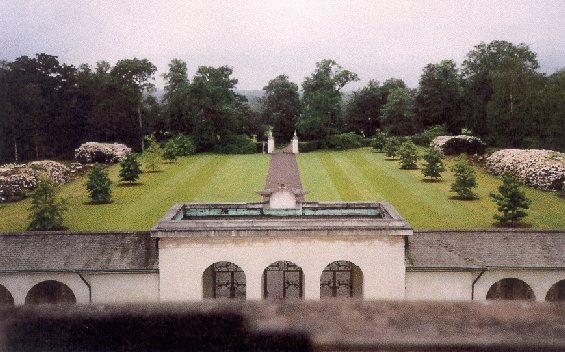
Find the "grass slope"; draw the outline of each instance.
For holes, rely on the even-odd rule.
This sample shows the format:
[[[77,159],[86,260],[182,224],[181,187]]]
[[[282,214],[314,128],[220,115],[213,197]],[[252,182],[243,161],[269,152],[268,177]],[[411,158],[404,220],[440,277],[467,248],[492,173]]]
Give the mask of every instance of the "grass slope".
[[[485,228],[492,227],[494,223],[493,215],[496,211],[495,205],[487,195],[491,192],[496,192],[501,180],[476,167],[478,187],[476,191],[480,198],[472,201],[462,201],[450,198],[456,195],[449,190],[454,177],[450,171],[443,173],[443,181],[435,183],[424,182],[421,170],[400,170],[398,160],[386,160],[383,153],[374,153],[369,148],[339,152],[330,152],[322,151],[298,155],[298,160],[303,187],[311,192],[307,196],[307,200],[332,201],[385,201],[391,203],[412,226],[419,229],[434,228]],[[559,197],[556,193],[539,191],[525,186],[526,195],[533,201],[524,222],[535,228],[544,229],[565,229],[565,199]],[[448,169],[453,165],[454,159],[448,159],[446,165]]]
[[[176,162],[161,165],[161,172],[142,174],[139,186],[118,185],[119,165],[111,166],[109,174],[112,180],[113,203],[101,205],[86,204],[89,200],[84,185],[86,179],[82,178],[61,187],[60,195],[68,201],[69,210],[65,215],[65,226],[72,230],[86,231],[107,230],[149,230],[175,202],[219,202],[242,201],[258,201],[261,197],[254,192],[263,188],[268,168],[269,157],[261,154],[245,155],[226,155],[201,154],[180,159]],[[27,228],[30,198],[17,203],[0,205],[0,231],[20,231]]]

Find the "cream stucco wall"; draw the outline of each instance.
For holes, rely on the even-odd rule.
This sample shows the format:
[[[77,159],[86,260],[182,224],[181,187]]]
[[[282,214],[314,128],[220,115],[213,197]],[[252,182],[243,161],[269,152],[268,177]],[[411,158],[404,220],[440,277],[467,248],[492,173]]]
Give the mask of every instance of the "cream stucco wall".
[[[475,300],[486,300],[486,296],[489,289],[493,284],[502,279],[507,278],[517,278],[527,283],[532,289],[537,301],[544,301],[548,290],[557,282],[565,279],[565,270],[510,270],[490,269],[479,279],[475,285]]]
[[[537,301],[544,301],[548,291],[555,283],[565,279],[565,270],[542,270],[494,269],[490,268],[481,275],[481,271],[465,272],[439,272],[435,271],[423,272],[406,272],[406,298],[414,300],[471,300],[472,295],[474,295],[474,300],[486,300],[487,293],[491,286],[500,280],[507,278],[517,278],[527,283],[533,289]],[[475,285],[473,294],[473,281],[480,275]]]
[[[102,273],[100,274],[84,274],[82,275],[92,288],[92,303],[116,303],[139,302],[159,302],[159,277],[158,273]],[[37,284],[44,281],[51,280],[60,282],[68,286],[73,292],[78,304],[90,304],[89,289],[85,282],[75,273],[8,273],[6,274],[0,274],[0,285],[6,287],[14,299],[15,305],[21,305],[25,304],[25,299],[30,289]]]
[[[404,238],[400,236],[382,236],[352,237],[348,239],[347,236],[301,237],[283,236],[237,237],[231,238],[195,237],[160,238],[159,252],[160,272],[160,293],[161,301],[174,301],[201,300],[203,296],[202,274],[210,264],[220,261],[233,262],[244,270],[246,275],[246,289],[247,299],[258,300],[263,297],[262,282],[263,270],[269,265],[277,261],[290,261],[300,266],[304,274],[304,299],[320,300],[320,276],[323,270],[329,263],[339,260],[348,260],[359,266],[363,273],[363,297],[367,299],[404,299],[405,292]]]
[[[413,300],[471,300],[471,289],[472,283],[477,274],[473,272],[406,272],[406,299]]]
[[[139,302],[159,302],[159,277],[158,273],[106,273],[102,274],[98,274],[84,275],[86,280],[92,285],[92,303],[116,303]]]
[[[77,274],[73,273],[7,273],[5,274],[0,274],[0,285],[2,285],[8,289],[14,298],[14,304],[19,305],[25,304],[26,295],[33,286],[44,281],[51,280],[58,281],[68,286],[73,292],[76,298],[77,304],[89,304],[89,291],[86,285]]]

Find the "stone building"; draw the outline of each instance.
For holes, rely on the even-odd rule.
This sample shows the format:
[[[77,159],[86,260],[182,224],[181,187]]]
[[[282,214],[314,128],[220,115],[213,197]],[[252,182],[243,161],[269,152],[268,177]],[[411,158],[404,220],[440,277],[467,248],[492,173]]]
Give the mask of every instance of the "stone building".
[[[0,234],[0,302],[17,305],[39,303],[77,303],[178,302],[220,298],[255,300],[268,299],[297,299],[316,300],[334,297],[374,299],[441,300],[527,299],[532,300],[564,300],[565,293],[565,232],[518,230],[471,230],[415,231],[390,205],[383,203],[337,203],[295,202],[296,207],[285,208],[284,197],[278,197],[277,206],[270,208],[264,203],[177,204],[148,232],[73,233],[69,232],[15,233]]]

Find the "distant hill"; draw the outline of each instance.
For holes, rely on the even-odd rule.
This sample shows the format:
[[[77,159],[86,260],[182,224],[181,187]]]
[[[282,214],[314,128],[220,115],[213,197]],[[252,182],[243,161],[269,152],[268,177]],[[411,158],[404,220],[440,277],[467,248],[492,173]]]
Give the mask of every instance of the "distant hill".
[[[251,108],[255,110],[258,110],[260,106],[260,99],[263,97],[264,93],[262,90],[236,90],[236,94],[237,93],[246,97]]]
[[[258,109],[260,105],[260,100],[264,94],[263,90],[236,90],[235,92],[246,97],[250,105],[254,109]],[[165,91],[161,88],[157,88],[156,91],[151,93],[151,95],[155,96],[159,102],[161,101]],[[351,98],[353,94],[353,91],[343,91],[342,94],[343,99],[343,103],[347,103]],[[302,95],[300,91],[300,96]]]

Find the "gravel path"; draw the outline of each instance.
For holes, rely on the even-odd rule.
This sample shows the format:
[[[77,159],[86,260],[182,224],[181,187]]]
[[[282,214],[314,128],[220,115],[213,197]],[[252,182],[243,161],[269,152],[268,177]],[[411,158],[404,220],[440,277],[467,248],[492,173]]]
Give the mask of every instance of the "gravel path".
[[[298,167],[295,155],[288,151],[288,147],[284,149],[276,151],[272,154],[265,186],[264,190],[273,189],[278,189],[281,184],[284,184],[287,188],[297,190],[302,190],[302,186]],[[304,201],[304,196],[298,196],[297,201]]]

